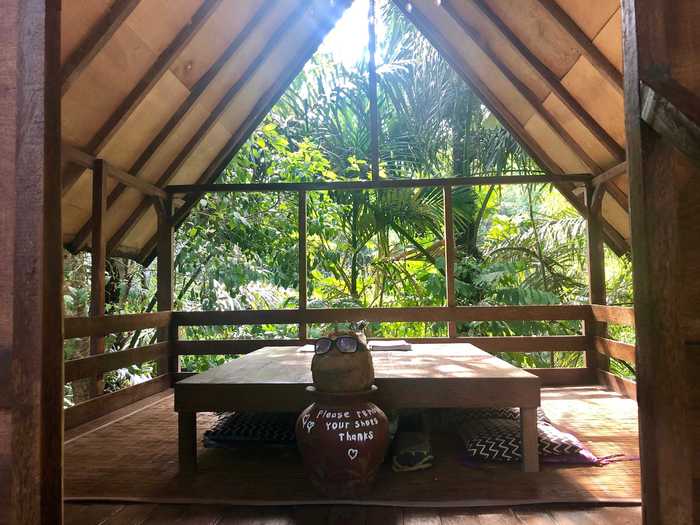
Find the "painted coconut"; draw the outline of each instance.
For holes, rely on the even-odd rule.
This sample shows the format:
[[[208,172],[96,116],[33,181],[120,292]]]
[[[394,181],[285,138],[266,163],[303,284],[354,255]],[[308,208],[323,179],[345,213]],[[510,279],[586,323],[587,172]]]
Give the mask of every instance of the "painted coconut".
[[[314,355],[311,368],[314,385],[317,391],[335,393],[362,392],[370,389],[374,381],[374,371],[371,353],[368,348],[366,338],[362,332],[344,331],[333,333],[329,338],[334,339],[347,334],[358,339],[357,351],[347,353],[339,351],[335,343],[327,353]]]

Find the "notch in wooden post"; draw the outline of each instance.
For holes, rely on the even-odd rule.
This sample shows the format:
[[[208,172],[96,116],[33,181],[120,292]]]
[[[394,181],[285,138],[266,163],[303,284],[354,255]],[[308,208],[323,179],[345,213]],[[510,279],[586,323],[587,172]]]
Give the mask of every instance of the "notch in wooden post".
[[[106,179],[108,175],[108,165],[103,159],[96,159],[94,164],[92,184],[92,222],[91,259],[91,282],[90,317],[103,316],[105,313],[105,289],[106,255],[105,219],[107,200]],[[105,353],[105,336],[90,337],[90,355],[98,355]],[[90,379],[89,388],[90,397],[101,395],[104,391],[103,374]]]
[[[444,206],[444,231],[445,253],[445,277],[447,305],[453,309],[456,305],[455,282],[454,270],[455,260],[454,223],[453,218],[453,198],[451,185],[443,188]],[[457,337],[456,321],[452,320],[448,322],[448,334],[450,338]]]

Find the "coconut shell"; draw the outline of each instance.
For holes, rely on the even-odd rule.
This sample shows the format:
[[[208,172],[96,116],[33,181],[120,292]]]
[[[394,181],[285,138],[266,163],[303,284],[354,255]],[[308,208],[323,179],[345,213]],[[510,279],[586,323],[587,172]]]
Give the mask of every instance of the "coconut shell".
[[[371,353],[368,349],[366,339],[363,334],[351,332],[339,332],[331,335],[331,339],[343,335],[352,335],[358,338],[359,345],[357,351],[352,353],[342,353],[334,345],[328,353],[313,356],[311,368],[314,385],[320,392],[358,392],[368,390],[374,382],[374,371]]]

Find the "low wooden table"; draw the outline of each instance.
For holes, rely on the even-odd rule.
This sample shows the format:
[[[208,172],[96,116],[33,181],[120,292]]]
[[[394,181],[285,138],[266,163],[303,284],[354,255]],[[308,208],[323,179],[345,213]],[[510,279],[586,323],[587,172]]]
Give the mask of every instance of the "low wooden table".
[[[428,408],[520,407],[523,450],[523,471],[534,472],[539,470],[536,409],[540,404],[540,378],[491,355],[470,344],[447,343],[443,344],[415,344],[410,351],[373,351],[373,360],[378,391],[374,402],[383,409]],[[179,417],[179,453],[180,469],[195,470],[197,458],[196,412],[212,412],[242,410],[275,411],[301,411],[312,402],[305,388],[312,383],[310,367],[313,352],[299,352],[299,347],[265,347],[235,360],[178,382],[175,386],[175,408]]]

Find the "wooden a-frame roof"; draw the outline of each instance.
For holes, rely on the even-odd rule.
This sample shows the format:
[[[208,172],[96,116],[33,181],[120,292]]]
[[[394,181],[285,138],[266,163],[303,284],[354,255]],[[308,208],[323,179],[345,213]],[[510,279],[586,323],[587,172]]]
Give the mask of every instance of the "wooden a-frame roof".
[[[352,0],[62,0],[62,141],[68,147],[63,158],[63,241],[74,252],[90,245],[92,200],[90,158],[103,158],[122,178],[109,177],[105,224],[108,254],[148,260],[154,251],[157,217],[152,198],[134,184],[134,177],[151,184],[146,193],[157,194],[156,186],[213,182],[311,56]],[[621,17],[619,0],[394,0],[402,10],[482,98],[487,106],[545,169],[554,174],[589,174],[604,191],[595,192],[602,205],[605,237],[618,254],[628,249],[630,237],[628,209],[622,83]],[[562,182],[557,187],[580,211],[585,212],[584,192]],[[194,201],[184,200],[176,217],[184,216]]]

